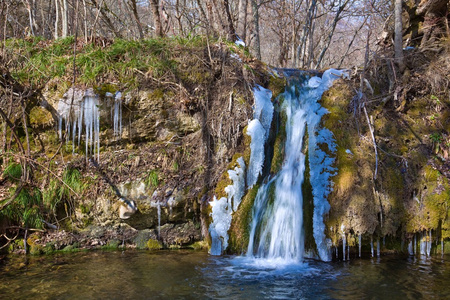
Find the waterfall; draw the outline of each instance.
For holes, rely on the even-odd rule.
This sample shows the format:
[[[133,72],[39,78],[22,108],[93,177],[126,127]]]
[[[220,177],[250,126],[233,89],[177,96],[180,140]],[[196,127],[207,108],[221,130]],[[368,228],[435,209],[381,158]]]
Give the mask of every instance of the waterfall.
[[[318,103],[324,91],[330,87],[333,80],[343,75],[343,71],[327,70],[321,78],[315,76],[300,83],[298,79],[291,81],[285,92],[278,100],[283,103],[280,108],[286,114],[286,135],[284,159],[281,169],[277,174],[263,178],[255,199],[252,211],[252,219],[247,256],[252,257],[274,259],[281,259],[291,262],[300,262],[304,256],[303,203],[302,186],[305,176],[305,166],[306,156],[305,151],[309,154],[310,182],[312,187],[314,208],[313,219],[313,234],[317,248],[317,256],[324,261],[331,261],[331,242],[325,235],[324,215],[328,212],[330,207],[327,201],[327,196],[331,190],[330,177],[334,174],[333,159],[322,149],[323,145],[327,145],[329,151],[334,152],[336,148],[331,131],[320,127],[321,117],[328,112]],[[262,169],[259,163],[264,160],[263,151],[268,134],[267,127],[269,118],[262,118],[252,119],[246,132],[252,137],[250,163],[247,176],[247,184],[251,186],[256,183]],[[255,110],[254,117],[258,115]]]
[[[308,155],[310,172],[309,176],[312,189],[314,209],[313,216],[313,236],[318,249],[312,249],[321,260],[331,261],[331,240],[326,238],[323,218],[330,208],[326,198],[332,189],[330,179],[335,170],[332,166],[334,159],[326,153],[335,153],[336,147],[332,132],[320,126],[321,117],[328,112],[318,102],[335,79],[346,75],[344,71],[327,70],[321,78],[315,76],[311,78],[305,73],[302,77],[308,79],[292,78],[283,94],[275,101],[281,104],[279,108],[286,116],[286,139],[284,147],[284,159],[280,172],[262,177],[266,160],[265,154],[274,112],[274,106],[271,100],[272,92],[260,86],[256,86],[253,90],[255,102],[253,116],[246,129],[246,134],[251,137],[250,149],[251,153],[247,168],[243,158],[238,159],[239,167],[227,172],[233,183],[224,189],[228,196],[217,199],[216,195],[210,203],[212,221],[209,227],[211,242],[210,255],[221,255],[228,247],[228,231],[231,225],[233,215],[245,193],[245,188],[249,189],[259,184],[252,210],[247,257],[270,259],[279,259],[289,262],[301,262],[304,255],[303,203],[302,186],[305,176],[306,155]],[[285,70],[286,76],[290,77],[289,70]],[[322,150],[326,146],[329,151]]]

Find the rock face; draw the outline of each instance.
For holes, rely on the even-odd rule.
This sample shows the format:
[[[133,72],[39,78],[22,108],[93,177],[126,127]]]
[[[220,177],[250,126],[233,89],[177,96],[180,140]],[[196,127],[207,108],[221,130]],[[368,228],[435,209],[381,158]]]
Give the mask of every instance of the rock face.
[[[106,82],[97,86],[92,90],[100,108],[100,154],[88,163],[82,145],[71,154],[68,146],[63,149],[71,168],[79,169],[84,177],[81,198],[76,200],[73,207],[76,217],[72,219],[73,225],[78,230],[90,234],[92,228],[116,232],[106,235],[116,238],[124,230],[134,233],[125,237],[125,243],[146,249],[148,240],[156,240],[163,247],[185,247],[205,238],[208,215],[208,201],[217,182],[235,152],[243,149],[243,130],[251,113],[252,98],[244,76],[242,62],[231,56],[228,47],[222,43],[211,48],[212,61],[205,65],[203,61],[210,59],[206,49],[196,49],[196,55],[186,51],[174,59],[184,67],[172,78],[162,80],[146,75],[138,78],[139,88],[124,91],[119,85],[112,85]],[[122,131],[113,130],[115,119],[113,95],[120,93],[121,99]],[[47,87],[45,95],[50,105],[57,105],[58,95],[51,92],[53,88]],[[51,135],[51,130],[44,135]],[[67,110],[67,118],[71,113]]]

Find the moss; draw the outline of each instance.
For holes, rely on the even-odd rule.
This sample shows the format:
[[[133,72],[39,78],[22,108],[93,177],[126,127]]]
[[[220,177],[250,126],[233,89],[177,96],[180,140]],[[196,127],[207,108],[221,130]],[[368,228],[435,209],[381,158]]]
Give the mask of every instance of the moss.
[[[78,252],[82,249],[79,248],[79,244],[77,243],[75,243],[71,245],[68,245],[61,250],[61,252]]]
[[[198,241],[194,243],[189,246],[189,248],[191,248],[197,251],[203,250],[207,250],[208,248],[208,243],[205,241]]]
[[[286,139],[286,125],[287,118],[286,114],[283,110],[280,114],[280,120],[273,148],[273,155],[271,163],[271,168],[270,170],[271,174],[275,174],[281,170],[282,165],[284,161],[284,150]]]
[[[336,155],[336,163],[338,171],[336,175],[331,179],[334,183],[334,188],[336,192],[338,197],[343,197],[348,195],[351,191],[354,186],[358,176],[358,171],[356,166],[354,154],[347,153],[347,149],[342,147],[338,147]]]
[[[450,202],[450,186],[447,178],[443,176],[440,172],[429,165],[426,165],[422,170],[419,175],[421,179],[417,187],[416,201],[413,204],[413,209],[409,214],[407,222],[407,230],[411,232],[417,232],[425,230],[436,230],[441,223],[444,229],[447,221],[448,209]]]
[[[313,224],[314,204],[314,200],[312,190],[312,186],[310,182],[310,177],[309,156],[306,152],[305,165],[304,180],[302,184],[303,206],[303,227],[305,239],[305,251],[313,251],[317,248],[313,234]]]
[[[48,242],[50,243],[46,243],[42,250],[44,254],[50,254],[54,252],[55,250],[55,243],[53,242]]]
[[[279,94],[281,94],[285,91],[286,83],[286,77],[270,76],[269,81],[268,89],[272,91],[272,98],[276,98]]]
[[[251,135],[250,137],[247,133],[248,124],[247,126],[245,126],[243,130],[244,144],[244,152],[243,156],[246,166],[248,166],[250,161],[251,151],[250,145],[251,143]]]
[[[147,242],[147,248],[150,250],[158,250],[163,248],[162,244],[158,241],[153,239],[149,239]]]
[[[80,204],[79,208],[80,208],[81,213],[85,214],[89,214],[91,210],[92,206],[93,205]]]
[[[105,94],[108,93],[115,94],[119,89],[119,87],[117,85],[109,83],[105,83],[98,86],[94,86],[94,90],[96,94],[97,94],[102,98],[103,98],[107,95]]]
[[[44,126],[51,126],[53,123],[53,119],[51,113],[47,110],[39,106],[34,106],[29,113],[29,118],[31,126],[35,128],[37,127]]]
[[[106,245],[104,245],[100,248],[103,250],[115,250],[119,249],[119,247],[121,243],[119,240],[109,240]]]
[[[163,89],[159,88],[155,89],[150,93],[152,94],[149,94],[149,99],[155,99],[162,100],[164,98],[165,92]]]
[[[260,185],[256,183],[252,188],[248,190],[246,194],[243,198],[238,210],[233,214],[232,222],[230,227],[229,234],[229,248],[232,253],[244,253],[248,245],[249,239],[250,229],[250,225],[252,221],[252,210],[255,199]]]
[[[29,253],[32,255],[39,255],[43,253],[44,253],[44,251],[42,245],[36,244],[30,247]]]
[[[232,184],[232,182],[227,172],[224,172],[221,176],[216,186],[215,193],[216,198],[219,199],[223,197],[227,197],[227,195],[225,191],[225,189],[227,186]]]

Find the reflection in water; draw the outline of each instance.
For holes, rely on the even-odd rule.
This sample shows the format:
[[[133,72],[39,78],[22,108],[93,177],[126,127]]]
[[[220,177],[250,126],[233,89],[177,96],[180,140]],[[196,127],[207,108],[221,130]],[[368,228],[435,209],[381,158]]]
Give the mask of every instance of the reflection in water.
[[[441,299],[450,298],[450,257],[421,259],[389,256],[370,260],[357,259],[346,262],[325,263],[312,260],[297,264],[285,265],[276,260],[264,260],[241,257],[212,257],[202,252],[178,251],[140,252],[136,251],[116,252],[102,252],[98,251],[28,258],[11,256],[0,262],[0,298],[5,299],[45,298],[52,299],[121,299],[125,298],[142,299],[327,299]]]

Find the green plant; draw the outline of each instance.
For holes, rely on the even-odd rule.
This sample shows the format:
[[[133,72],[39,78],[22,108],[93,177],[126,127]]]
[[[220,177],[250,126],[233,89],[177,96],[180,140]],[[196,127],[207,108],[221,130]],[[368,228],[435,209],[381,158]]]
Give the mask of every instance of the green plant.
[[[61,180],[56,179],[52,179],[49,184],[43,196],[44,202],[47,206],[53,213],[56,217],[56,210],[59,205],[68,203],[72,208],[73,206],[71,202],[73,197],[73,192],[80,193],[84,189],[84,185],[82,181],[82,177],[80,172],[74,168],[68,167],[63,173]]]
[[[442,141],[442,135],[439,133],[435,132],[430,135],[430,139],[431,139],[433,143],[440,144]]]
[[[0,215],[7,217],[12,222],[20,225],[25,228],[43,228],[42,217],[42,196],[41,192],[38,188],[22,187],[17,187],[10,190],[10,200],[17,193],[17,189],[20,188],[20,190],[17,195],[10,204],[0,211]]]
[[[22,168],[20,164],[16,163],[12,162],[14,163],[10,163],[6,168],[3,173],[9,180],[15,182],[19,181],[22,175]]]
[[[151,170],[148,174],[146,179],[145,182],[145,183],[147,186],[156,187],[159,185],[159,174],[158,170]]]

